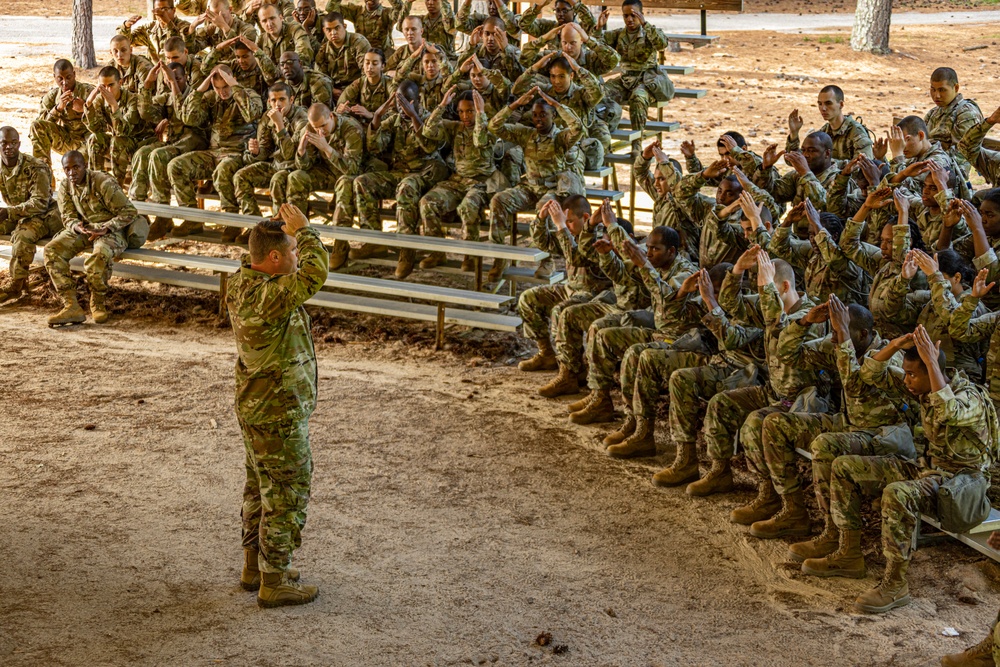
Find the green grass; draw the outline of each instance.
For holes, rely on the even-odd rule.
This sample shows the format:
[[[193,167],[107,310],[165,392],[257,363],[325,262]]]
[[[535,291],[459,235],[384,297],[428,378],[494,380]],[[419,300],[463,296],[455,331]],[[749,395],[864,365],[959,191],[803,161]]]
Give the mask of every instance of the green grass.
[[[838,36],[824,36],[819,38],[818,42],[824,44],[842,44],[846,41],[844,36],[836,35]]]

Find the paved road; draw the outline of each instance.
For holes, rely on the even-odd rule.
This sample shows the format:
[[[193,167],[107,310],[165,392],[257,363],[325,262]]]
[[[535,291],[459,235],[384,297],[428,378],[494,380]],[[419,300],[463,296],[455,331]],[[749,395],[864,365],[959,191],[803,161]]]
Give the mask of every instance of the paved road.
[[[53,53],[69,52],[71,39],[71,19],[63,18],[0,16],[0,56],[15,56],[35,52],[40,48]],[[735,31],[776,30],[784,32],[808,32],[834,28],[850,28],[853,23],[853,14],[741,14],[713,13],[708,18],[709,31]],[[893,14],[893,25],[969,24],[1000,22],[1000,11],[928,13],[905,12]],[[653,23],[670,32],[696,32],[700,30],[698,14],[654,16]],[[99,16],[94,19],[94,37],[99,50],[108,43],[116,28],[125,18]],[[612,18],[611,27],[621,25],[620,19]]]

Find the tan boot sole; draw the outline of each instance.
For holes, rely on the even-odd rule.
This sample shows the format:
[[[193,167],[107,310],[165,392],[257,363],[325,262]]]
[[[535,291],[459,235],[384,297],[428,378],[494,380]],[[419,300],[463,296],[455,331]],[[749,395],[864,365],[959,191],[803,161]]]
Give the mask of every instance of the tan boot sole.
[[[682,474],[674,473],[669,479],[665,476],[660,476],[662,472],[653,475],[652,480],[653,485],[662,488],[670,488],[688,484],[699,479],[699,471],[698,466],[694,466],[687,472]]]
[[[886,605],[879,607],[858,603],[857,602],[852,606],[857,610],[866,613],[873,614],[884,613],[896,608],[908,605],[912,601],[909,592],[900,598],[892,601]]]

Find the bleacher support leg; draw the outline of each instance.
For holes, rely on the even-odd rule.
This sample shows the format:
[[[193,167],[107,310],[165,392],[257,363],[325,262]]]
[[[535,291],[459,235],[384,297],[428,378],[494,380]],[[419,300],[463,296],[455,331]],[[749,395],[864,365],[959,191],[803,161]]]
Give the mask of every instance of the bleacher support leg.
[[[707,36],[707,10],[703,9],[700,11],[701,27],[701,35]]]
[[[480,292],[483,286],[482,269],[483,260],[482,256],[476,256],[474,262],[475,260],[475,291]]]
[[[226,295],[228,278],[228,274],[221,272],[214,272],[219,276],[220,286],[219,295],[218,314],[221,319],[228,319],[228,312],[226,302]]]
[[[617,174],[617,165],[612,164],[612,170],[611,180],[612,188],[609,189],[618,190],[619,188]],[[620,198],[615,203],[617,213],[618,217],[623,217],[623,209],[622,204]]]
[[[444,304],[440,303],[437,306],[436,337],[435,348],[436,352],[442,349],[444,341],[444,330],[445,308]]]

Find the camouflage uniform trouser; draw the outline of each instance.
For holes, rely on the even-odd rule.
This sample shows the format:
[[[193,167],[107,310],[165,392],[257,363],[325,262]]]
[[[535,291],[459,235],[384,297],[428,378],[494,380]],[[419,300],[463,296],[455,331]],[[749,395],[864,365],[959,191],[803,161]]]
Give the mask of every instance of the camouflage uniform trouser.
[[[544,187],[535,188],[522,185],[518,185],[494,195],[489,203],[491,222],[490,220],[489,242],[501,244],[506,243],[507,236],[516,219],[517,213],[533,206],[537,213],[548,200],[556,199],[558,195],[554,192],[547,191]]]
[[[355,202],[361,227],[380,230],[379,205],[382,199],[396,198],[397,233],[408,234],[419,234],[419,201],[422,195],[448,176],[448,169],[444,163],[437,161],[431,161],[418,172],[380,171],[361,174],[354,181]]]
[[[121,185],[124,181],[134,154],[142,147],[155,142],[155,137],[130,137],[100,133],[89,135],[86,141],[88,160],[88,168],[105,172],[105,161],[110,151],[111,165],[111,173]]]
[[[784,495],[801,490],[801,482],[796,469],[796,448],[807,450],[814,439],[823,434],[841,431],[846,427],[841,414],[790,412],[777,412],[764,417],[760,439],[752,441],[752,445],[744,442],[746,455],[752,466],[763,479],[770,479],[775,489],[779,494]],[[751,448],[755,445],[759,445],[761,449]]]
[[[141,201],[149,199],[156,203],[170,203],[170,187],[167,166],[173,158],[187,152],[204,149],[205,141],[198,137],[185,137],[178,141],[168,144],[161,141],[156,141],[145,144],[135,151],[131,164],[132,178],[129,193],[130,199]]]
[[[582,370],[584,359],[584,335],[595,321],[621,312],[617,305],[603,301],[598,298],[584,303],[574,303],[563,308],[556,322],[555,351],[559,363],[568,367],[571,372],[578,373]],[[590,347],[590,338],[588,338],[588,351]]]
[[[86,151],[85,144],[87,134],[85,130],[74,133],[64,126],[53,121],[45,120],[34,120],[29,129],[29,137],[32,144],[33,156],[42,160],[47,164],[51,164],[51,151],[61,155],[72,150],[81,150]]]
[[[826,514],[830,513],[830,484],[833,463],[837,457],[848,455],[873,456],[891,456],[902,458],[915,456],[915,450],[901,451],[887,439],[877,438],[878,431],[874,429],[859,429],[837,433],[823,433],[814,438],[810,446],[813,455],[812,468],[812,478],[819,508]]]
[[[286,200],[286,186],[290,171],[284,170],[276,170],[271,162],[266,161],[253,163],[240,169],[233,175],[234,191],[235,197],[239,204],[241,214],[246,215],[262,216],[256,197],[255,188],[269,186],[272,203],[272,215],[276,215],[278,209]],[[300,208],[304,213],[308,209]]]
[[[352,176],[338,175],[330,170],[318,168],[313,168],[308,170],[297,169],[289,173],[287,179],[287,195],[288,203],[294,205],[304,212],[308,211],[308,203],[310,194],[317,191],[327,191],[332,189],[334,193],[333,203],[335,208],[341,208],[341,214],[338,220],[341,226],[352,226],[355,213],[353,184],[356,177]],[[381,232],[381,221],[374,229]]]
[[[127,241],[122,231],[107,234],[99,238],[91,245],[89,237],[65,229],[60,232],[45,246],[44,253],[45,266],[57,292],[61,294],[75,290],[76,284],[71,275],[70,260],[87,249],[91,249],[91,253],[84,263],[86,279],[93,293],[104,294],[107,289],[113,266],[113,261],[127,249]]]
[[[0,224],[0,235],[11,235],[12,254],[9,266],[10,280],[18,280],[27,278],[31,264],[34,260],[37,243],[44,238],[54,236],[60,232],[63,228],[57,208],[53,207],[52,211],[43,217],[37,216],[26,218],[15,222],[10,220]]]
[[[445,237],[442,225],[442,217],[456,210],[463,226],[463,236],[465,240],[480,241],[480,230],[483,214],[490,200],[486,183],[454,174],[447,179],[438,183],[419,200],[419,209],[425,236]]]
[[[831,516],[840,530],[859,530],[863,527],[860,509],[862,497],[875,497],[881,493],[882,536],[883,552],[888,564],[909,561],[913,536],[919,515],[924,512],[935,512],[937,493],[943,478],[938,474],[920,477],[924,470],[914,463],[895,457],[845,455],[837,458],[833,463],[830,487],[831,499]]]
[[[721,392],[725,390],[725,381],[738,369],[734,366],[713,364],[694,367],[682,368],[672,373],[668,382],[669,406],[669,420],[672,440],[676,443],[696,443],[698,433],[702,425],[702,405]]]
[[[629,348],[637,344],[648,344],[654,341],[655,330],[641,327],[622,327],[608,327],[597,330],[588,360],[589,365],[588,378],[588,387],[593,390],[609,390],[615,385],[614,374]]]
[[[657,69],[652,69],[638,73],[624,73],[621,77],[605,82],[604,86],[607,98],[622,105],[628,104],[632,130],[644,130],[648,117],[648,108],[655,101],[668,101],[674,97],[674,86],[668,76]]]
[[[313,470],[307,420],[254,425],[240,423],[246,451],[245,463],[246,475],[242,508],[242,542],[245,549],[258,549],[260,553],[259,566],[262,572],[282,572],[289,569],[292,559],[292,552],[301,545],[301,532],[305,524]]]
[[[197,208],[196,181],[211,178],[215,188],[220,197],[220,207],[222,211],[237,213],[238,207],[235,196],[233,180],[235,173],[244,166],[243,155],[223,155],[214,150],[188,152],[170,160],[167,169],[170,184],[180,206]]]
[[[756,386],[723,391],[710,399],[706,412],[704,423],[704,433],[709,455],[714,459],[731,459],[735,452],[734,440],[739,433],[741,443],[748,451],[761,449],[760,440],[763,420],[768,414],[787,411],[786,407],[776,401],[769,387],[765,386]],[[766,474],[766,468],[756,469],[757,474]],[[748,464],[756,465],[749,455]]]
[[[518,301],[518,310],[523,322],[523,335],[535,341],[544,340],[550,338],[550,322],[554,320],[558,322],[564,309],[575,304],[587,303],[594,296],[589,292],[574,291],[566,285],[543,285],[530,288],[522,293]]]
[[[699,367],[708,361],[708,355],[696,352],[675,350],[665,341],[630,347],[622,361],[621,384],[626,411],[631,410],[635,416],[650,419],[655,418],[660,395],[665,393],[669,396],[668,388],[670,380],[675,371],[685,368]]]

